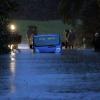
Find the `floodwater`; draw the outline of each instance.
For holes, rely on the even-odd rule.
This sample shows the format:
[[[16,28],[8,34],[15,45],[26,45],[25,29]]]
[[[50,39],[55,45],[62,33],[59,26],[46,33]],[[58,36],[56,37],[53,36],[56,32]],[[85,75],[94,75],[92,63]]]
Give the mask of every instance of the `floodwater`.
[[[4,55],[0,55],[0,100],[100,100],[100,53],[96,53],[92,50],[67,50],[62,52],[64,53],[60,54],[48,53],[33,53],[32,50],[26,49],[22,50],[21,50],[14,53]]]

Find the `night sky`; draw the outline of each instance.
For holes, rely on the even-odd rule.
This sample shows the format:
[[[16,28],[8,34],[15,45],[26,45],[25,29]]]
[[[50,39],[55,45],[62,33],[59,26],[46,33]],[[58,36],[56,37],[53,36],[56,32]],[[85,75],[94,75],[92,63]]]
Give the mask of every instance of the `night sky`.
[[[58,9],[59,1],[61,0],[17,0],[15,1],[19,4],[17,12],[15,12],[11,14],[11,18],[20,19],[36,20],[52,20],[59,19],[60,17]]]

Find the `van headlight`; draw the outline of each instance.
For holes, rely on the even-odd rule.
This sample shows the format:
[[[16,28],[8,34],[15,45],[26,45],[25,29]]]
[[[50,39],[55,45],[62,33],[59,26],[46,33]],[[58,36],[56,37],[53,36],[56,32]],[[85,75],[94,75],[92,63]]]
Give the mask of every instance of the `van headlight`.
[[[57,53],[61,52],[61,48],[59,47],[56,48],[56,53]]]

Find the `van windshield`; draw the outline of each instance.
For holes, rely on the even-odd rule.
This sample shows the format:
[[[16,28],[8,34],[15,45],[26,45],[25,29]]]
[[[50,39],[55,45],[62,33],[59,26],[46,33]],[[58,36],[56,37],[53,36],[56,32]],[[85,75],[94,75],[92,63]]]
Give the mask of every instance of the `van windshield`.
[[[40,35],[34,36],[34,45],[37,46],[54,46],[60,44],[60,38],[59,34],[52,34],[50,35]]]

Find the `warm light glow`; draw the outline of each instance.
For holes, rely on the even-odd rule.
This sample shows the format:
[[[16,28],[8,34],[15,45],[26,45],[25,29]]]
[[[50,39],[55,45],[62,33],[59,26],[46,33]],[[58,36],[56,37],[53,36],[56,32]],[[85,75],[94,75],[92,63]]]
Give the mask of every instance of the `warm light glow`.
[[[13,24],[11,24],[10,27],[10,29],[12,32],[16,30],[16,26]]]
[[[11,49],[10,45],[7,46]]]
[[[13,50],[14,45],[12,44],[7,46],[12,50]]]
[[[15,45],[14,44],[10,44],[9,43],[8,48],[12,50],[11,51],[15,52],[16,50]]]

